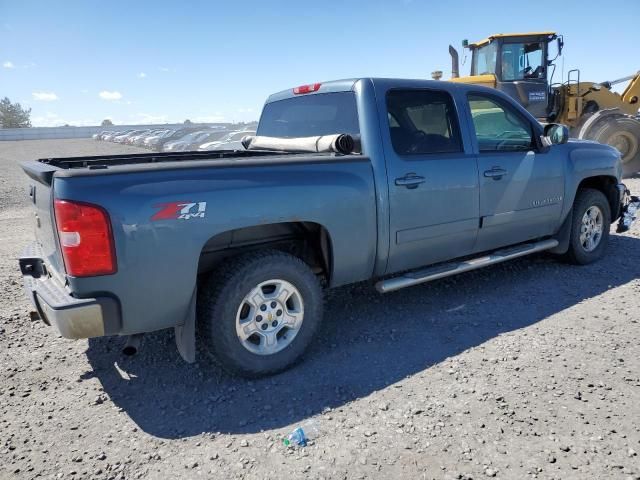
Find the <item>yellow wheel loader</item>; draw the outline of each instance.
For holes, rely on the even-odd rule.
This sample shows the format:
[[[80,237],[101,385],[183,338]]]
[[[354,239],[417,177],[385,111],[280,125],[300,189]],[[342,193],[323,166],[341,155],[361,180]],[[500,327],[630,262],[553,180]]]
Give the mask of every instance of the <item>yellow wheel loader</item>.
[[[460,77],[458,53],[454,47],[449,46],[452,62],[451,81],[479,84],[500,90],[516,99],[541,122],[557,122],[569,126],[572,137],[593,140],[611,145],[619,150],[622,156],[623,174],[626,178],[640,171],[640,118],[639,114],[640,72],[617,80],[597,83],[581,81],[579,69],[570,70],[566,79],[554,84],[553,79],[556,69],[556,63],[562,52],[564,44],[563,37],[553,32],[530,32],[532,33],[497,34],[475,43],[463,42],[463,47],[471,51],[471,70],[469,76]],[[629,82],[621,94],[612,91],[613,85]],[[550,54],[551,49],[555,55]]]

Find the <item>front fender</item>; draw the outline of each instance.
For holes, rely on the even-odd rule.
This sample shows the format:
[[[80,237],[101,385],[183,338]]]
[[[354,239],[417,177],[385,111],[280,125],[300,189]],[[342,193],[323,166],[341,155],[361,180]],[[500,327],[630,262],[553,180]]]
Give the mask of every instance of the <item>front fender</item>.
[[[578,190],[581,184],[593,178],[608,178],[615,184],[619,183],[622,172],[619,151],[609,146],[586,140],[576,141],[571,140],[567,145],[569,149],[565,173],[565,195],[562,216],[564,222],[572,207]]]

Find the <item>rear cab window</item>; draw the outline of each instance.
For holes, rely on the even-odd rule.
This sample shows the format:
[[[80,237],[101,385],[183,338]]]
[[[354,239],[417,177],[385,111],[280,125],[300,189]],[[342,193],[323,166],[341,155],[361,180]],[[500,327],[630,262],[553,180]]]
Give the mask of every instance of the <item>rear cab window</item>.
[[[297,96],[268,103],[264,107],[257,131],[257,135],[287,138],[317,136],[337,134],[349,134],[353,136],[360,135],[355,94],[350,91],[341,92],[321,93]]]

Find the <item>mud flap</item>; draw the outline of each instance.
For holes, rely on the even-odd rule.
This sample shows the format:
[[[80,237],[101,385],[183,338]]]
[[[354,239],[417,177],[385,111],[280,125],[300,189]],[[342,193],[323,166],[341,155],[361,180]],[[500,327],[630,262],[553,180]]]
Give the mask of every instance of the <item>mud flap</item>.
[[[195,335],[196,313],[197,286],[193,292],[187,314],[182,325],[178,325],[174,327],[175,338],[178,351],[183,359],[189,363],[194,363],[196,354],[196,340]]]
[[[564,254],[568,251],[570,242],[572,220],[573,218],[573,208],[568,213],[564,221],[559,230],[553,238],[559,242],[558,246],[554,247],[555,248],[549,250],[550,253],[555,254]]]

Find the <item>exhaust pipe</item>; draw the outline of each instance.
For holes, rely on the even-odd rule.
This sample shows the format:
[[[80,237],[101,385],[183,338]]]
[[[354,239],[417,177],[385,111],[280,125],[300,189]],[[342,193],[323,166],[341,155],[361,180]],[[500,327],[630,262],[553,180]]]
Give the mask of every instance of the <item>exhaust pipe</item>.
[[[125,345],[123,348],[122,353],[127,356],[132,356],[136,354],[140,348],[143,334],[135,334],[127,337]]]
[[[459,76],[459,55],[456,49],[451,45],[449,45],[449,51],[451,58],[452,63],[451,74],[451,78],[458,78]]]

